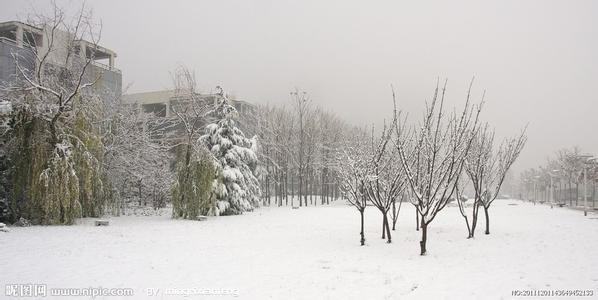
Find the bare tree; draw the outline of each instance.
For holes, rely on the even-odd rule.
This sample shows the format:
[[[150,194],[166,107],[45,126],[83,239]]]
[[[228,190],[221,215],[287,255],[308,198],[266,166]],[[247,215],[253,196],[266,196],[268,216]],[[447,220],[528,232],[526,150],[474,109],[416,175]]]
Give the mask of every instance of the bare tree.
[[[172,173],[169,166],[170,158],[168,145],[153,140],[151,136],[163,134],[154,132],[150,124],[156,121],[152,116],[138,112],[135,106],[122,104],[116,105],[117,109],[108,116],[109,123],[102,135],[102,141],[105,149],[103,159],[104,165],[113,188],[115,198],[119,199],[114,208],[114,213],[119,214],[126,208],[125,199],[137,198],[140,205],[147,205],[147,197],[142,196],[144,190],[151,199],[153,208],[163,207],[169,196],[172,183]],[[132,186],[136,186],[137,194],[130,192]]]
[[[297,139],[298,147],[296,157],[297,166],[298,168],[297,172],[298,178],[298,192],[299,206],[302,206],[302,197],[305,197],[305,205],[307,205],[307,196],[304,190],[304,183],[306,167],[306,150],[307,142],[306,129],[305,129],[307,121],[311,116],[311,101],[306,92],[295,89],[295,91],[291,92],[292,99],[295,111],[297,115],[298,129],[297,127],[298,141]]]
[[[69,19],[60,7],[54,4],[52,16],[36,15],[31,16],[29,22],[37,27],[42,28],[45,36],[45,47],[32,47],[34,66],[29,65],[31,60],[24,57],[19,53],[13,53],[17,74],[18,81],[0,88],[5,92],[15,92],[20,95],[27,94],[27,97],[13,97],[10,102],[15,110],[26,108],[32,114],[48,121],[50,136],[49,142],[53,147],[65,139],[64,127],[68,127],[75,113],[85,113],[90,117],[97,117],[98,102],[101,101],[91,89],[100,79],[101,74],[92,76],[89,70],[95,58],[95,54],[101,35],[101,26],[97,32],[91,13],[83,6],[79,12],[73,19]]]
[[[494,131],[492,131],[487,123],[486,125],[479,127],[475,135],[472,146],[465,160],[465,170],[473,186],[474,194],[474,201],[472,205],[471,224],[467,222],[468,231],[469,233],[468,238],[474,238],[477,223],[479,207],[482,206],[482,197],[484,197],[484,184],[493,171],[495,161],[492,158],[492,145],[494,141]],[[460,209],[462,209],[462,199],[460,199],[458,194],[457,200],[460,205]],[[462,211],[462,214],[468,222],[467,218]]]
[[[359,130],[356,129],[353,136],[347,144],[338,152],[337,163],[337,168],[340,178],[340,186],[343,193],[348,202],[356,208],[360,214],[360,242],[361,246],[365,245],[364,220],[364,212],[367,206],[366,187],[368,164],[371,160],[367,154],[367,145],[364,144],[365,135],[359,134]]]
[[[475,191],[478,203],[483,207],[485,216],[486,224],[485,234],[489,234],[489,216],[488,211],[491,205],[499,195],[503,183],[508,171],[516,160],[523,148],[527,138],[525,133],[525,129],[516,137],[505,139],[499,147],[495,150],[493,144],[494,134],[484,128],[476,135],[473,148],[477,150],[472,152],[474,159],[468,159],[466,166],[467,173],[471,180]],[[475,230],[475,221],[472,230],[472,237]]]
[[[382,239],[387,238],[387,242],[391,243],[391,235],[388,217],[388,213],[397,199],[401,196],[406,186],[405,174],[396,163],[396,149],[390,145],[394,128],[394,123],[390,127],[384,126],[380,135],[379,139],[375,140],[373,128],[369,153],[368,175],[365,184],[365,190],[367,198],[379,209],[382,215]]]
[[[583,161],[580,157],[581,153],[581,149],[576,146],[569,149],[563,149],[558,151],[556,160],[557,160],[560,169],[568,184],[568,190],[569,206],[573,206],[573,200],[575,197],[575,206],[578,205],[580,177],[583,167]],[[573,184],[575,184],[575,195],[573,195]]]
[[[392,202],[391,215],[393,225],[392,228],[393,232],[395,229],[396,225],[402,204],[404,201],[405,196],[406,198],[406,194],[404,191],[399,197],[399,203],[397,207],[397,198],[394,198]],[[403,186],[407,187],[406,184]]]
[[[478,117],[482,106],[470,106],[470,86],[465,106],[460,114],[455,113],[449,114],[447,118],[444,114],[444,100],[446,88],[446,80],[441,91],[437,85],[431,103],[427,106],[422,123],[416,128],[409,130],[401,120],[400,116],[395,107],[396,147],[398,151],[402,168],[406,175],[411,190],[414,196],[413,202],[421,219],[420,221],[422,236],[420,243],[420,255],[426,254],[426,247],[428,227],[437,215],[448,203],[455,191],[463,167],[463,163],[471,145],[474,130],[478,125]],[[396,108],[396,101],[393,91],[393,98]]]
[[[459,211],[465,222],[467,227],[468,235],[468,239],[473,237],[472,228],[469,217],[465,210],[466,204],[468,200],[466,196],[462,193],[465,191],[468,181],[467,178],[460,178],[456,185],[455,194],[456,201],[458,205]],[[477,217],[478,202],[474,202],[473,206],[473,211],[472,216]]]

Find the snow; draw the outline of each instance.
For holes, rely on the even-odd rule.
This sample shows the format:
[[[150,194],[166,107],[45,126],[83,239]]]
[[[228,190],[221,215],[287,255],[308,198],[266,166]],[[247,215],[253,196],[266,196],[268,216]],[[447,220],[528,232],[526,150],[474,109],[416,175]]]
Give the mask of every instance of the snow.
[[[428,256],[419,256],[419,232],[415,231],[414,206],[404,205],[400,214],[397,231],[392,231],[393,243],[388,245],[381,238],[381,217],[376,208],[366,208],[366,246],[359,247],[359,215],[356,209],[339,200],[329,207],[304,207],[299,209],[266,207],[239,216],[212,217],[206,222],[170,219],[168,213],[160,216],[127,216],[110,218],[110,227],[93,227],[93,219],[86,219],[73,226],[53,226],[13,227],[10,232],[0,234],[0,283],[45,283],[50,287],[135,287],[135,299],[145,299],[149,288],[159,288],[162,294],[166,288],[188,289],[199,288],[237,290],[239,299],[385,299],[409,298],[422,299],[450,298],[457,299],[511,298],[511,290],[534,289],[595,289],[598,284],[598,216],[592,212],[588,218],[579,211],[525,203],[514,200],[496,200],[491,209],[491,235],[483,235],[483,216],[474,240],[468,240],[464,222],[457,207],[452,204],[443,210],[429,227]],[[182,299],[182,297],[161,295],[155,299]],[[231,299],[235,296],[216,296],[217,299]]]

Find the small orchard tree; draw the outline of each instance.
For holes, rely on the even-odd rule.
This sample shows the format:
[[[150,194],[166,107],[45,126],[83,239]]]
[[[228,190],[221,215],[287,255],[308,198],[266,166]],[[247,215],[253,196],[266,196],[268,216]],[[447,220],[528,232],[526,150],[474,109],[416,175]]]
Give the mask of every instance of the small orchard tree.
[[[489,217],[488,210],[495,199],[499,196],[500,190],[508,171],[519,155],[525,145],[526,139],[525,130],[519,135],[513,138],[505,139],[501,145],[496,149],[494,147],[494,133],[488,129],[488,124],[477,131],[472,144],[472,148],[466,160],[466,172],[472,183],[475,193],[473,222],[470,236],[473,237],[475,231],[478,211],[476,207],[481,206],[484,210],[486,225],[485,234],[489,234]]]
[[[382,215],[382,239],[387,238],[388,243],[392,242],[388,214],[397,198],[401,196],[406,186],[405,174],[396,163],[396,150],[391,144],[392,135],[394,128],[394,123],[391,127],[384,126],[379,139],[375,141],[372,133],[369,155],[368,172],[365,183],[365,190],[367,198],[378,208]]]
[[[403,203],[406,196],[405,192],[403,192],[398,198],[394,198],[392,202],[391,214],[392,222],[393,226],[392,227],[393,232],[395,230],[402,204]],[[406,184],[403,186],[407,187]]]
[[[256,138],[250,139],[245,137],[243,133],[236,125],[237,110],[232,106],[223,90],[217,86],[215,109],[210,114],[215,118],[216,122],[206,126],[205,133],[200,139],[214,159],[214,163],[218,176],[213,183],[214,192],[217,198],[214,215],[235,215],[252,210],[259,205],[260,197],[260,186],[255,174],[258,163],[256,152],[257,142]]]
[[[471,182],[473,187],[474,197],[472,207],[471,219],[469,219],[463,210],[463,201],[461,193],[464,187],[458,190],[457,199],[461,213],[466,220],[468,231],[468,238],[474,237],[477,224],[479,208],[482,206],[482,197],[484,197],[484,187],[482,186],[492,170],[491,160],[492,156],[492,144],[494,140],[494,132],[487,124],[478,128],[473,140],[471,148],[465,161],[464,169]],[[461,184],[466,185],[466,179],[463,179]]]
[[[367,199],[365,189],[369,159],[364,141],[366,140],[365,134],[361,134],[359,130],[355,129],[353,133],[348,138],[345,145],[340,150],[339,148],[336,166],[340,179],[340,188],[344,196],[351,205],[357,209],[360,214],[360,242],[361,246],[365,246],[364,219],[364,213],[367,206]]]
[[[402,168],[406,175],[409,186],[414,196],[412,200],[420,217],[422,237],[420,243],[420,254],[425,255],[427,251],[426,247],[428,228],[438,214],[449,202],[455,191],[457,183],[462,171],[463,163],[471,145],[474,130],[477,126],[478,118],[481,107],[475,107],[470,105],[468,92],[466,104],[461,113],[453,113],[445,117],[444,108],[444,99],[446,88],[446,81],[441,91],[437,85],[431,102],[427,107],[421,124],[409,130],[395,108],[396,147],[398,151]]]
[[[471,216],[467,214],[466,209],[466,203],[469,199],[464,195],[464,191],[465,191],[469,182],[468,178],[466,176],[462,176],[458,181],[456,185],[455,194],[455,200],[457,203],[461,216],[463,217],[466,224],[468,234],[467,238],[473,238],[472,224],[478,223],[474,219],[474,221],[469,217],[477,218],[477,211],[479,208],[479,202],[475,201],[472,205],[472,212]]]

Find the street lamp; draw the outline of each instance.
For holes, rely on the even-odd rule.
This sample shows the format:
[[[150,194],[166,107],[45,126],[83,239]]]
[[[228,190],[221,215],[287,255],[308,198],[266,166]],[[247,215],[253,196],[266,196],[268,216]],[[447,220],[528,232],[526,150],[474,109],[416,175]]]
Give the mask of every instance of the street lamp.
[[[551,209],[553,208],[554,202],[554,188],[553,177],[558,176],[554,174],[560,172],[560,170],[556,169],[547,172],[550,177],[550,193]]]
[[[591,162],[595,160],[596,158],[591,155],[580,155],[578,156],[584,160],[584,171],[583,169],[584,177],[584,216],[587,216],[587,176],[588,166]]]
[[[535,177],[534,175],[534,205],[536,205],[536,201],[538,200],[538,178],[539,180],[541,176],[540,175],[536,175]]]
[[[525,178],[521,180],[524,184],[525,195],[525,199],[526,199],[531,202],[530,195],[530,180],[529,178]],[[520,192],[520,199],[521,197],[523,201],[523,195],[522,197]]]

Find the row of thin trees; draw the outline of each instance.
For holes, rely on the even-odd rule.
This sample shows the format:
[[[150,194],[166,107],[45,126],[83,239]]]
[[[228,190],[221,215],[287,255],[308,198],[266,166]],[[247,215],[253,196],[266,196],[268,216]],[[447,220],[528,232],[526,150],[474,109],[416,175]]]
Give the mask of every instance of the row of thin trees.
[[[489,210],[493,202],[498,196],[508,170],[516,160],[526,141],[525,130],[515,137],[506,139],[500,144],[495,143],[494,131],[480,119],[483,101],[476,105],[471,103],[471,84],[467,93],[465,106],[459,111],[446,109],[445,103],[446,81],[443,87],[437,86],[431,101],[427,103],[423,117],[419,122],[410,123],[404,113],[395,109],[390,123],[385,124],[379,133],[356,130],[340,151],[337,159],[342,189],[349,202],[359,211],[361,220],[360,244],[365,245],[364,222],[364,211],[370,204],[378,209],[382,216],[382,237],[391,242],[390,222],[394,227],[404,199],[416,208],[416,229],[421,230],[420,255],[427,254],[428,229],[440,212],[451,202],[457,202],[467,227],[468,239],[474,236],[478,218],[479,207],[483,209],[486,221],[486,234],[489,234]],[[474,192],[473,203],[467,204],[462,192],[470,184]]]
[[[346,123],[333,114],[313,105],[307,93],[297,89],[290,93],[292,102],[290,106],[256,105],[254,114],[244,118],[251,118],[249,131],[258,136],[260,167],[258,174],[260,179],[264,204],[281,206],[285,205],[298,206],[318,205],[329,204],[331,200],[340,198],[336,154],[349,127]]]
[[[584,154],[579,147],[571,147],[573,148],[564,149],[557,151],[554,156],[548,159],[545,164],[536,168],[531,168],[523,171],[520,175],[520,198],[535,202],[545,202],[554,205],[576,207],[582,205],[585,198],[591,199],[592,206],[595,206],[596,198],[596,183],[598,180],[598,165],[595,160],[591,160],[591,155]]]

